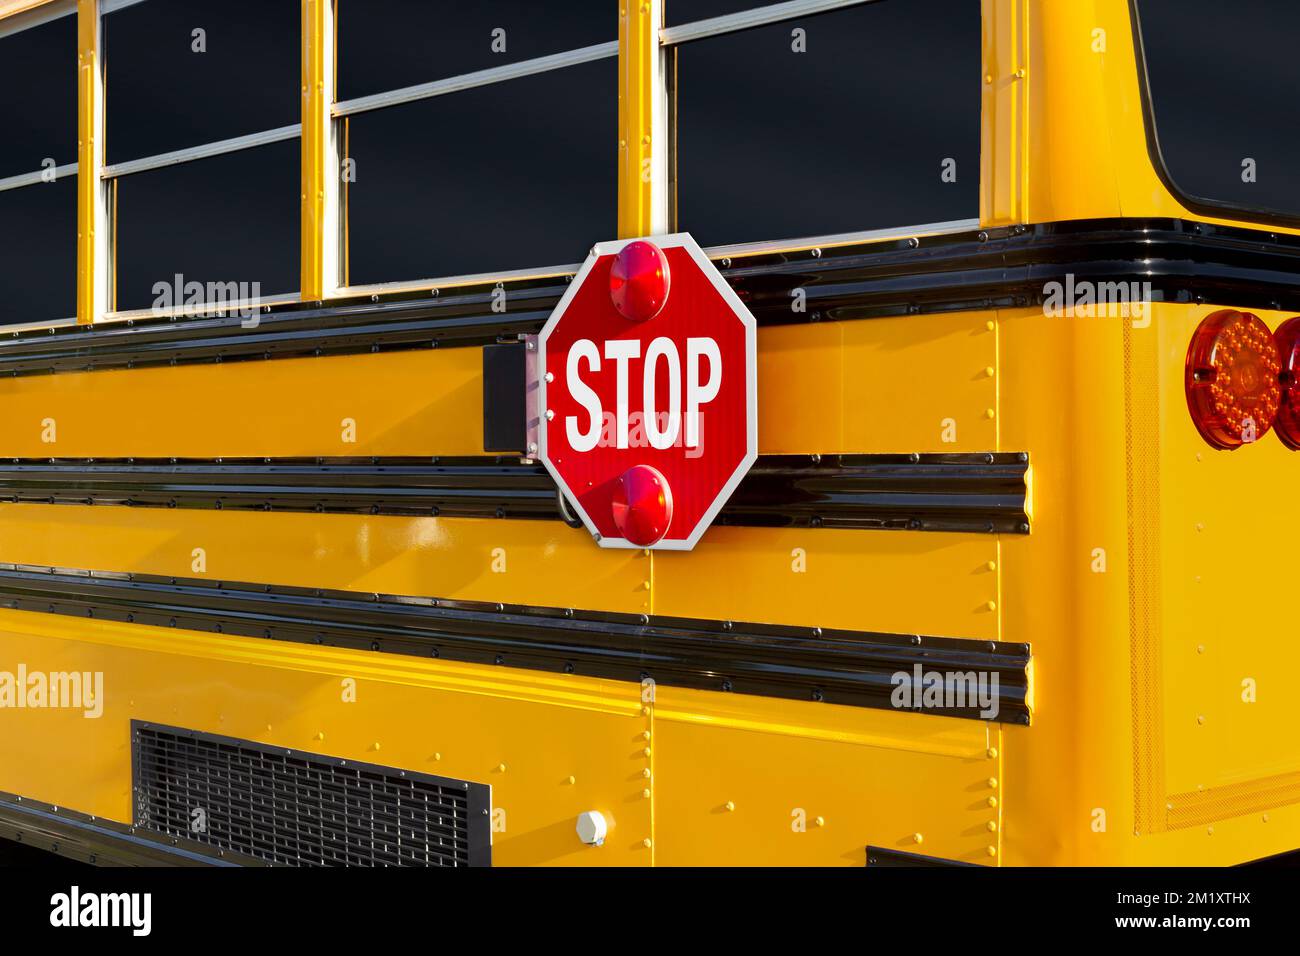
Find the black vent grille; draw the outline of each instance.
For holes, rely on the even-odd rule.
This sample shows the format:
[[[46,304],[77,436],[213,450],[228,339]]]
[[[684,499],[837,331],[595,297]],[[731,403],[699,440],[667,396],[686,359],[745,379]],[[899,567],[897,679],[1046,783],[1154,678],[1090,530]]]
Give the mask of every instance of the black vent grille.
[[[135,826],[220,852],[270,864],[308,866],[465,866],[490,864],[489,786],[316,755],[177,728],[132,722]]]

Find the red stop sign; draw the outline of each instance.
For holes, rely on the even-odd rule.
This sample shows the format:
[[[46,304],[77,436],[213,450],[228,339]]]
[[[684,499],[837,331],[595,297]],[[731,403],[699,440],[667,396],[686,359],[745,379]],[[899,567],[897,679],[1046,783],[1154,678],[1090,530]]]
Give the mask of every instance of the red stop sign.
[[[539,456],[601,546],[691,550],[757,457],[756,323],[752,315],[688,233],[639,240],[623,240],[597,244],[539,335]]]

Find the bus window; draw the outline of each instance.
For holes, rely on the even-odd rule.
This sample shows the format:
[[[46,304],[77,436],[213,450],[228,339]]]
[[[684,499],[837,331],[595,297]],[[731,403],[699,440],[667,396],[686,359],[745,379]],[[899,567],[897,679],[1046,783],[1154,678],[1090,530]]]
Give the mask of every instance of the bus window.
[[[76,69],[76,18],[68,14],[25,29],[6,32],[0,23],[0,324],[50,321],[72,317],[75,312],[77,112]]]
[[[39,322],[72,318],[76,311],[76,235],[77,231],[76,178],[73,174],[19,188],[0,190],[0,324]]]
[[[1189,206],[1210,214],[1235,209],[1258,219],[1300,220],[1300,124],[1294,91],[1300,87],[1300,62],[1295,55],[1295,43],[1300,34],[1300,4],[1279,4],[1270,0],[1237,0],[1228,4],[1207,0],[1135,0],[1144,68],[1149,140],[1155,164],[1176,196]]]
[[[677,228],[691,231],[702,244],[713,245],[832,235],[880,228],[970,219],[978,216],[980,109],[980,4],[974,0],[884,0],[737,30],[700,34],[687,24],[666,31],[686,38],[674,44],[675,208]],[[679,13],[694,9],[682,0]]]
[[[114,10],[104,16],[106,177],[110,180],[115,270],[113,309],[127,311],[176,305],[175,286],[194,283],[219,290],[224,299],[264,298],[294,292],[299,287],[300,99],[301,4],[295,0],[173,0],[149,1]]]
[[[338,57],[337,98],[347,100],[617,40],[617,6],[609,0],[566,0],[562,3],[540,3],[534,0],[496,0],[462,3],[433,0],[336,0]]]
[[[113,164],[294,124],[300,122],[300,3],[296,0],[169,0],[160,4],[149,0],[107,14],[104,18],[106,129],[106,163]]]
[[[339,19],[339,89],[365,96],[338,101],[334,112],[343,118],[343,216],[345,235],[345,285],[357,285],[571,265],[583,260],[593,238],[616,235],[617,91],[617,10],[604,2],[580,4],[555,18],[555,6],[508,3],[475,4],[474,12],[434,3],[412,23],[431,18],[429,27],[400,32],[417,40],[401,43],[391,65],[366,45],[393,39],[391,5],[344,1]],[[375,91],[378,85],[412,81],[427,85]],[[475,72],[447,78],[446,65]],[[520,75],[510,68],[531,63],[538,71]],[[440,69],[436,57],[454,48]],[[539,65],[538,56],[557,57]]]
[[[223,297],[240,301],[253,297],[267,299],[295,291],[299,287],[300,149],[297,139],[164,167],[115,179],[116,309],[125,311],[177,305],[175,275],[182,275],[184,283],[220,284]]]

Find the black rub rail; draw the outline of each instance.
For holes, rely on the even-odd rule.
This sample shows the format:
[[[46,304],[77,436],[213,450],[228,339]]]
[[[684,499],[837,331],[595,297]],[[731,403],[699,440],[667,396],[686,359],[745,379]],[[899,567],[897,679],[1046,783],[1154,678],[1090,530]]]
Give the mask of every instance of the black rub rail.
[[[1300,237],[1261,230],[1171,219],[1113,218],[1003,227],[807,250],[715,259],[723,274],[762,325],[859,319],[983,308],[1031,306],[1046,300],[1046,284],[1069,276],[1094,282],[1150,282],[1152,301],[1190,302],[1217,301],[1248,308],[1300,308]],[[251,319],[236,314],[145,318],[93,326],[16,331],[0,337],[0,374],[39,374],[59,371],[484,345],[539,331],[573,277],[562,276],[465,286],[440,292],[399,292],[340,300],[268,306]],[[806,310],[797,313],[789,307],[793,291],[802,289]]]
[[[235,460],[103,459],[0,460],[0,501],[187,508],[560,519],[556,486],[542,465],[503,457],[473,458],[367,459],[336,458]],[[891,529],[997,533],[1027,533],[1026,492],[1027,453],[958,454],[762,456],[722,512],[718,522],[737,525]]]
[[[946,716],[1027,724],[1029,644],[580,610],[87,571],[0,564],[0,607],[177,629],[177,643],[200,631],[641,682],[893,710],[908,709]],[[895,691],[905,681],[936,678],[967,689],[935,706],[918,691],[894,704]]]

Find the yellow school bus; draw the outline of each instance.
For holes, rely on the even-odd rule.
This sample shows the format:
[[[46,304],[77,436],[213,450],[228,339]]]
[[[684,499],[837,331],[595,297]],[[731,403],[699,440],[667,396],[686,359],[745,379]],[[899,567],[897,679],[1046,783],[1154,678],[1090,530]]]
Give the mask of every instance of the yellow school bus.
[[[1276,4],[1146,0],[635,0],[461,4],[386,0],[11,0],[0,5],[0,235],[0,838],[98,864],[397,865],[1233,865],[1300,849],[1300,700],[1285,689],[1300,656],[1288,614],[1300,402],[1293,390],[1300,295],[1300,200],[1288,108],[1299,19]],[[526,444],[526,351],[594,243],[674,232],[692,234],[758,322],[758,460],[696,547],[680,552],[598,548]]]

